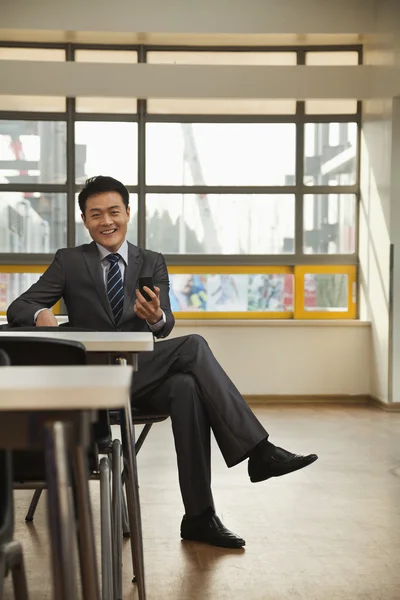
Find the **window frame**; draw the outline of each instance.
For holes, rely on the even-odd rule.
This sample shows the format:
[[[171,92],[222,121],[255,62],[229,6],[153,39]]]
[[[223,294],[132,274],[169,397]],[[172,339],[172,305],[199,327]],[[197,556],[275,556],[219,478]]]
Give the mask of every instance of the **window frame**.
[[[132,114],[88,113],[76,112],[75,98],[66,98],[66,112],[55,113],[16,111],[0,111],[0,120],[20,120],[65,121],[67,130],[67,180],[65,185],[39,184],[0,184],[0,191],[28,192],[62,192],[67,194],[67,246],[75,246],[75,198],[82,186],[75,183],[75,123],[80,121],[133,122],[138,123],[138,184],[127,186],[129,192],[138,196],[138,245],[146,248],[146,195],[159,193],[234,194],[295,194],[295,245],[293,254],[271,255],[165,255],[168,264],[175,267],[203,265],[293,267],[304,265],[341,265],[345,266],[358,265],[358,234],[360,195],[360,148],[362,117],[361,101],[357,101],[357,112],[353,114],[306,114],[304,101],[296,101],[296,112],[291,115],[232,115],[148,114],[147,109],[147,100],[137,100],[137,112]],[[195,123],[294,123],[296,128],[296,158],[295,183],[291,186],[161,186],[147,185],[145,180],[146,150],[146,124],[158,122]],[[356,180],[353,185],[327,186],[312,186],[304,184],[304,147],[305,125],[309,123],[357,123]],[[305,195],[326,193],[351,194],[356,195],[355,254],[325,254],[313,255],[303,253],[303,208]],[[306,65],[306,53],[354,51],[358,53],[358,64],[362,64],[362,45],[320,46],[251,46],[247,47],[215,46],[171,46],[143,45],[35,43],[0,42],[0,47],[64,49],[66,61],[75,61],[75,50],[104,50],[137,51],[138,63],[146,63],[147,52],[163,51],[228,52],[296,52],[297,65]],[[53,254],[0,254],[0,265],[36,264],[48,264]]]

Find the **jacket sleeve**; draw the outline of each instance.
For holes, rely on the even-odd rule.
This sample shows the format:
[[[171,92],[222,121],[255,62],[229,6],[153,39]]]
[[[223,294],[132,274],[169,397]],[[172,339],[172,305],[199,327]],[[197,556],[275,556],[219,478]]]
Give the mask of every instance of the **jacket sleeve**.
[[[34,316],[37,311],[43,308],[50,308],[63,296],[65,285],[65,272],[62,257],[62,250],[58,250],[55,255],[53,261],[45,272],[36,283],[31,286],[28,290],[11,303],[7,311],[7,317],[9,325],[18,326],[29,326],[34,325]]]
[[[160,338],[164,338],[168,336],[174,327],[175,319],[171,309],[169,294],[170,285],[166,263],[162,254],[158,254],[157,262],[154,269],[153,278],[155,286],[160,287],[160,307],[164,312],[166,319],[166,323],[162,329],[154,333],[155,337]]]

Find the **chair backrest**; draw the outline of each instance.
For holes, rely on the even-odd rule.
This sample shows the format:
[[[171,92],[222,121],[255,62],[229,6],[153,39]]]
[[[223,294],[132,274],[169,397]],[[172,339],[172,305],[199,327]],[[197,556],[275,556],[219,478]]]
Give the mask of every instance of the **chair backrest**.
[[[0,350],[0,366],[10,366],[11,364],[10,359],[7,353],[1,347]]]
[[[12,469],[11,462],[11,453],[8,451],[0,450],[0,546],[11,541],[13,536],[14,522],[13,499]]]
[[[10,452],[4,450],[0,450],[0,546],[5,543],[11,541],[13,532],[13,507],[12,486],[11,461]],[[0,366],[10,366],[10,360],[6,352],[0,348]]]
[[[11,335],[4,335],[0,336],[0,349],[4,350],[8,355],[13,366],[43,366],[82,365],[87,363],[86,350],[81,342],[50,338],[16,337]]]

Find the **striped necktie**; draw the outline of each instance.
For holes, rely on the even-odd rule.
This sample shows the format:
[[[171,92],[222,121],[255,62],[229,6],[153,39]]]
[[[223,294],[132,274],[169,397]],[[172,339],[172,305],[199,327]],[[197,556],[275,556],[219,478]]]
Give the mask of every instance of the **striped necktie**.
[[[118,262],[121,257],[117,252],[116,254],[110,254],[105,258],[110,262],[110,266],[107,277],[107,294],[113,314],[116,325],[117,324],[121,316],[123,308],[124,292],[123,283],[120,268]]]

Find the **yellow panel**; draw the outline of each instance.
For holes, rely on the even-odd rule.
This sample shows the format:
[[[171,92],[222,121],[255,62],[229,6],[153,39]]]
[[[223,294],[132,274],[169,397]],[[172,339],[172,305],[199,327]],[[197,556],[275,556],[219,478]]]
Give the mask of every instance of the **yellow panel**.
[[[356,285],[357,267],[354,265],[334,265],[330,266],[316,265],[304,265],[294,267],[295,284],[294,311],[294,318],[297,319],[311,320],[356,319],[357,309],[354,290]],[[348,276],[348,308],[347,312],[337,311],[306,311],[304,308],[304,274],[342,274]]]

